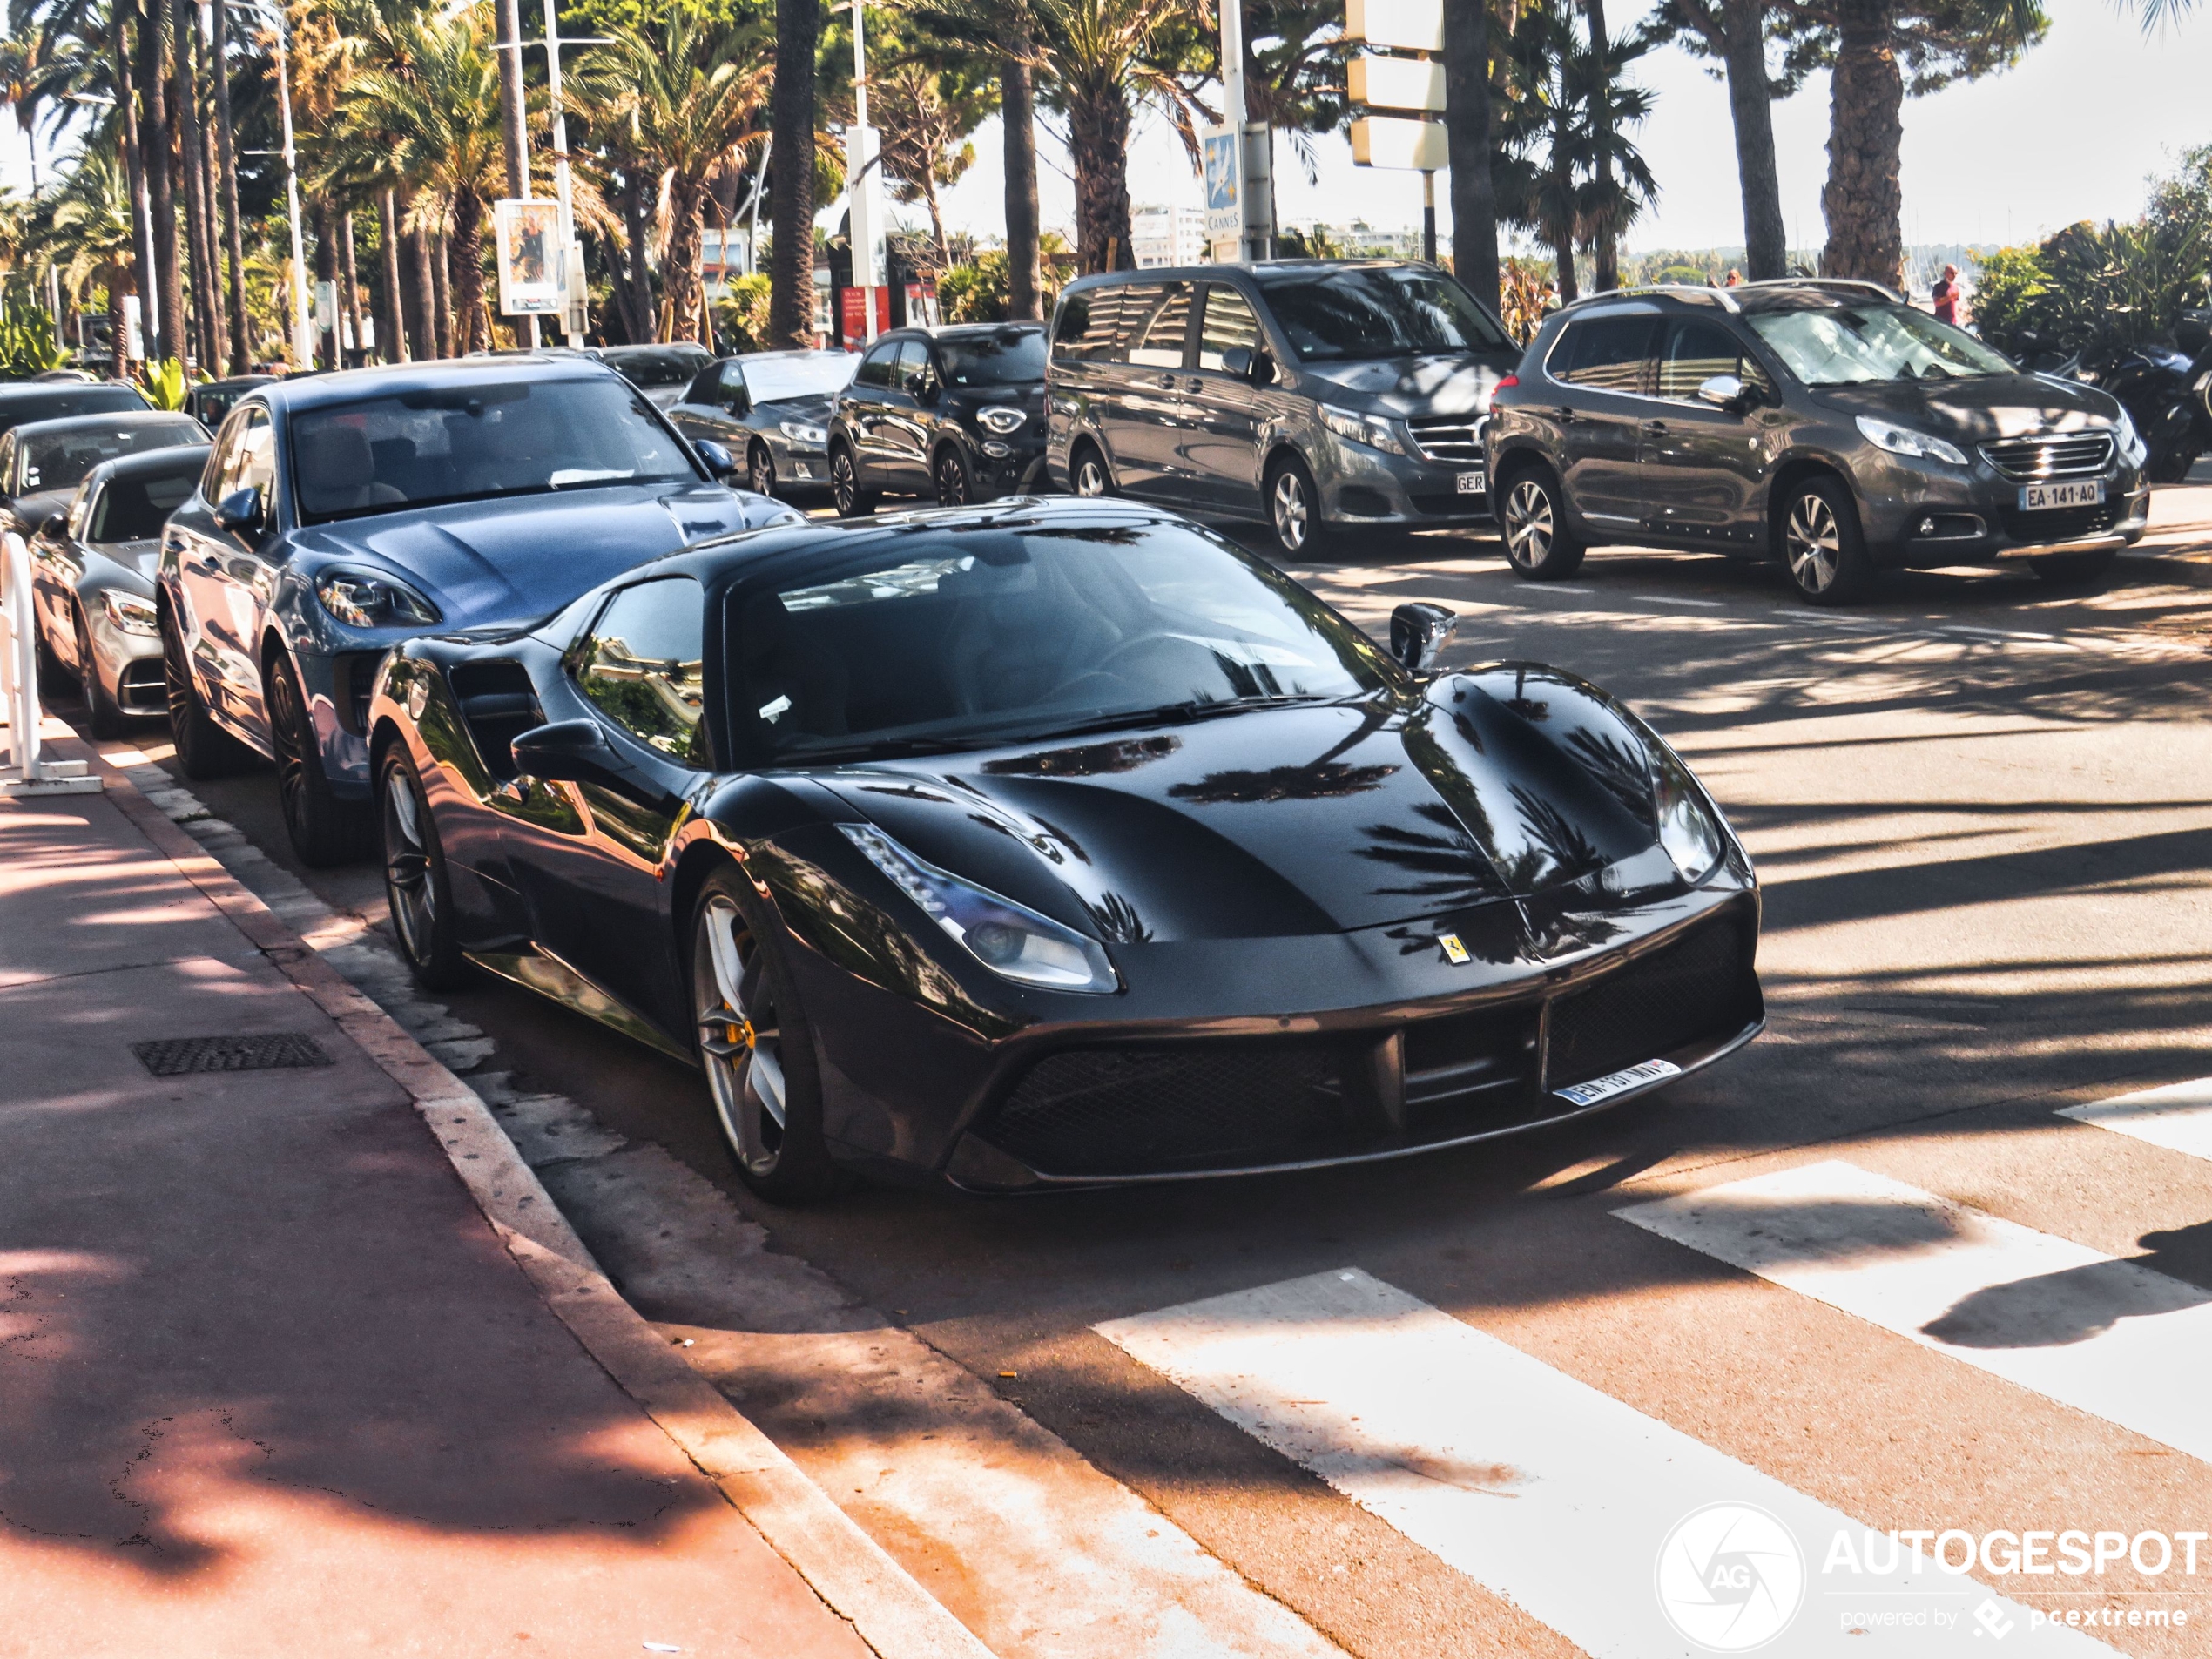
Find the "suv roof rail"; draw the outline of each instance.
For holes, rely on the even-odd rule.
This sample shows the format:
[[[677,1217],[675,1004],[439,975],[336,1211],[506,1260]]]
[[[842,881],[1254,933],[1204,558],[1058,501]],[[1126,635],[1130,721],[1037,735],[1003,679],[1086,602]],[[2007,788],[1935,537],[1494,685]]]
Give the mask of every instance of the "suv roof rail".
[[[1885,285],[1867,280],[1830,277],[1791,277],[1777,279],[1764,279],[1742,285],[1752,288],[1772,288],[1787,287],[1820,288],[1839,288],[1866,291],[1878,294],[1893,303],[1901,305],[1908,303],[1905,297]]]
[[[1657,295],[1718,306],[1730,313],[1741,310],[1730,290],[1696,284],[1661,283],[1630,286],[1581,295],[1561,309],[1571,309],[1602,301],[1637,296]]]

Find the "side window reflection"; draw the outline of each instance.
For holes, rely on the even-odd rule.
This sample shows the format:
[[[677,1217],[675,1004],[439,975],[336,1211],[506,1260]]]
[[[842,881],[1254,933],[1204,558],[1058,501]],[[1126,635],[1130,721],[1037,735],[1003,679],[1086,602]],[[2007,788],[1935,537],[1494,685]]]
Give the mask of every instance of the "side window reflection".
[[[650,746],[682,764],[704,769],[710,765],[701,715],[703,707],[703,597],[698,583],[690,577],[671,577],[637,584],[617,594],[580,649],[576,671],[579,686],[603,714]]]

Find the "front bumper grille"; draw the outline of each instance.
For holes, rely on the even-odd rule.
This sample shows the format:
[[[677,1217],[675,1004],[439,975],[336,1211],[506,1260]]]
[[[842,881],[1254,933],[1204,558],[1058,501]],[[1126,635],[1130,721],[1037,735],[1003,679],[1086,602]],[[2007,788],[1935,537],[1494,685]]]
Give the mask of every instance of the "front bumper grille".
[[[1422,457],[1433,462],[1461,466],[1482,466],[1485,459],[1483,435],[1487,416],[1465,415],[1413,417],[1407,421],[1416,448]]]
[[[2114,453],[2114,439],[2107,433],[2041,435],[2000,441],[1981,446],[1982,454],[2004,477],[2017,482],[2034,482],[2054,479],[2100,475],[2110,464]]]
[[[2119,522],[2123,502],[2109,500],[2101,504],[2081,508],[2027,511],[2008,507],[2000,514],[2006,535],[2014,541],[2028,543],[2059,543],[2101,534],[2112,529]]]
[[[1561,997],[1552,1007],[1547,1035],[1546,1084],[1552,1089],[1590,1081],[1696,1043],[1724,1038],[1759,1017],[1759,996],[1740,928],[1723,919],[1654,954],[1611,973],[1585,989]]]

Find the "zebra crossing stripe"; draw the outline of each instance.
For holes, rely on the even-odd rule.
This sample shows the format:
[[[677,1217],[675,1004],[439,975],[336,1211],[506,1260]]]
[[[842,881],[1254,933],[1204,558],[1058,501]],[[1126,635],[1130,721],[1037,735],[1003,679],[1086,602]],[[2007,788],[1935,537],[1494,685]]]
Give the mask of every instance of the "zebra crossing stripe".
[[[1807,1496],[1356,1269],[1342,1269],[1096,1325],[1099,1333],[1234,1424],[1298,1462],[1421,1547],[1602,1659],[1665,1659],[1699,1653],[1758,1650],[1774,1656],[1958,1655],[1970,1635],[2002,1632],[2006,1653],[2081,1655],[2110,1651],[2081,1632],[2038,1622],[2027,1611]]]
[[[2200,1079],[2062,1109],[2057,1114],[2195,1157],[2212,1160],[2212,1079]]]
[[[1828,1161],[1615,1211],[1617,1217],[2054,1399],[2212,1462],[2212,1410],[2207,1410],[2204,1379],[2212,1370],[2212,1293],[2128,1261],[1983,1213],[1841,1161]]]

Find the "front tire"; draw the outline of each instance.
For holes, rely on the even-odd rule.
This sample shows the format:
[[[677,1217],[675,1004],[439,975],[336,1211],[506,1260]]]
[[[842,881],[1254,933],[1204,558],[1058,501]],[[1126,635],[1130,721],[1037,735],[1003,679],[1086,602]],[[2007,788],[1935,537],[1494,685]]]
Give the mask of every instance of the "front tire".
[[[425,989],[442,992],[459,988],[467,980],[466,964],[454,931],[454,909],[448,870],[430,807],[413,762],[403,745],[395,745],[385,755],[379,769],[377,788],[378,820],[381,829],[388,906],[401,950],[414,980]]]
[[[967,463],[957,448],[948,447],[940,455],[934,466],[933,476],[938,504],[942,507],[961,507],[971,504],[974,499],[974,488]]]
[[[74,616],[79,688],[88,709],[88,729],[96,739],[111,740],[121,738],[126,730],[125,718],[119,705],[103,685],[88,627],[81,609]]]
[[[1093,499],[1107,496],[1115,493],[1112,477],[1103,455],[1095,445],[1086,442],[1078,447],[1070,463],[1070,490],[1076,497]]]
[[[759,904],[734,871],[723,868],[708,878],[694,909],[691,931],[691,994],[698,1050],[719,1127],[745,1186],[765,1200],[780,1204],[805,1204],[832,1197],[845,1183],[823,1137],[821,1095],[812,1037],[781,950]]]
[[[375,845],[376,818],[368,809],[335,797],[323,768],[320,747],[295,670],[287,657],[277,656],[265,675],[265,697],[278,776],[280,801],[287,833],[296,855],[309,867],[325,867],[361,861],[370,856]]]
[[[1798,484],[1790,492],[1783,506],[1777,531],[1784,570],[1802,598],[1817,605],[1847,604],[1862,597],[1872,582],[1872,571],[1854,502],[1848,489],[1839,481],[1817,477]]]
[[[879,498],[876,493],[862,490],[860,486],[856,462],[849,444],[840,442],[831,449],[829,464],[833,498],[840,517],[853,518],[868,516],[873,512]]]
[[[772,455],[765,444],[756,442],[751,447],[748,456],[748,485],[753,493],[772,498],[776,493],[776,476]]]
[[[1514,475],[1507,482],[1501,528],[1507,559],[1518,576],[1534,582],[1568,579],[1580,570],[1587,550],[1567,529],[1563,495],[1556,481],[1548,473],[1531,469]]]
[[[1279,553],[1289,558],[1310,557],[1318,553],[1326,541],[1326,527],[1321,516],[1320,499],[1311,473],[1301,460],[1285,455],[1274,462],[1266,474],[1264,488],[1269,524]]]
[[[180,770],[187,779],[198,782],[239,772],[259,759],[248,746],[218,725],[205,708],[192,678],[181,633],[172,612],[164,610],[160,617],[167,710],[172,741]]]

